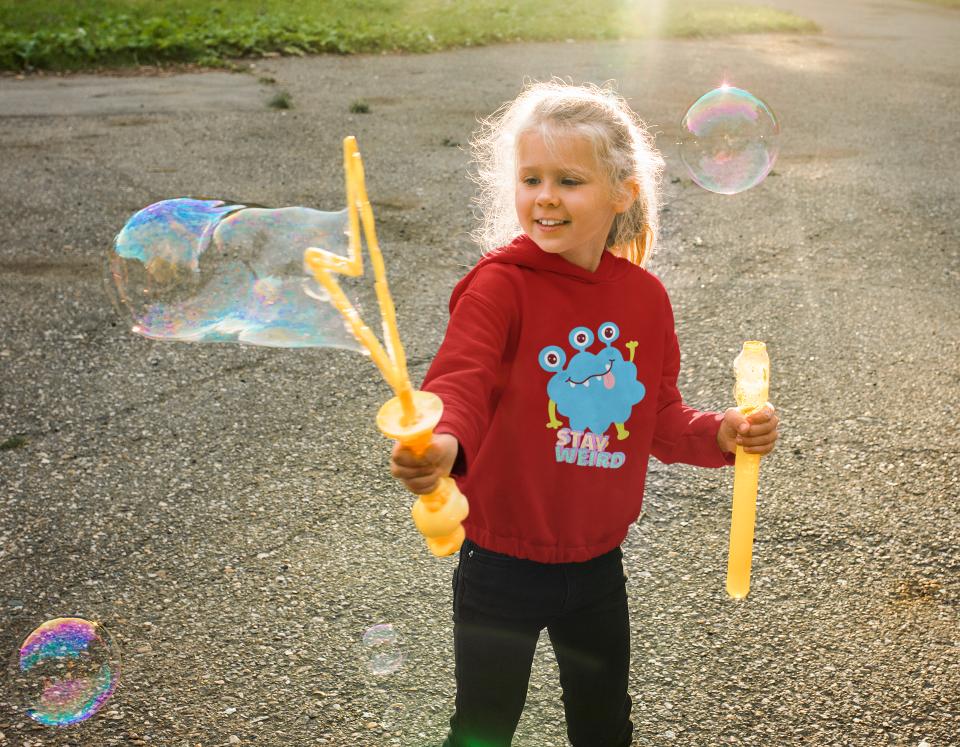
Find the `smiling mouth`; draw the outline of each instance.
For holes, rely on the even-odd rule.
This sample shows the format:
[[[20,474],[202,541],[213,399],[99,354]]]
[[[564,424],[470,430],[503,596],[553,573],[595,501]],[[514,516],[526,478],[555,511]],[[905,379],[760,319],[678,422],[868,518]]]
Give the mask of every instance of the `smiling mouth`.
[[[614,363],[614,359],[610,359],[607,366],[606,370],[600,373],[591,375],[580,381],[575,381],[569,378],[566,380],[572,388],[579,386],[583,386],[588,389],[593,378],[601,380],[605,388],[610,389],[615,385],[615,378],[611,371]]]
[[[539,226],[549,228],[555,227],[567,224],[571,221],[565,220],[543,219],[536,219],[534,222]]]

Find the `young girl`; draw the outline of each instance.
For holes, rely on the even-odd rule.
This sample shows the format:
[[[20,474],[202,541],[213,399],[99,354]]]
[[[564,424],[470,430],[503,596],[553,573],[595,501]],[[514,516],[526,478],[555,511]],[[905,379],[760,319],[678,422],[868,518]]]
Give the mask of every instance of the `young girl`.
[[[439,478],[452,473],[471,505],[453,584],[456,703],[446,747],[509,746],[524,705],[533,656],[540,632],[546,627],[558,662],[569,740],[576,747],[631,745],[628,611],[620,545],[640,511],[648,457],[709,467],[731,464],[737,444],[758,455],[772,451],[779,421],[769,405],[747,418],[733,408],[720,415],[684,406],[676,384],[680,359],[671,306],[663,285],[641,267],[653,248],[657,229],[658,183],[663,163],[642,123],[622,99],[607,89],[552,82],[533,84],[485,123],[473,144],[479,172],[483,221],[477,236],[487,253],[453,290],[446,336],[422,386],[441,397],[445,411],[428,452],[420,458],[397,446],[390,469],[415,494],[429,493]]]

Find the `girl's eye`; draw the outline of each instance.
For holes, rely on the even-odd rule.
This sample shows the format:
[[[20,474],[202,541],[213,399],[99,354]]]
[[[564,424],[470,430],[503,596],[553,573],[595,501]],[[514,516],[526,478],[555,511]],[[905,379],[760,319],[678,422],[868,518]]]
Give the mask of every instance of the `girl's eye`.
[[[534,177],[527,177],[523,179],[522,178],[522,182],[527,185],[533,186],[539,183],[538,179]]]
[[[579,180],[571,178],[564,178],[561,183],[566,186],[576,186],[581,183]]]

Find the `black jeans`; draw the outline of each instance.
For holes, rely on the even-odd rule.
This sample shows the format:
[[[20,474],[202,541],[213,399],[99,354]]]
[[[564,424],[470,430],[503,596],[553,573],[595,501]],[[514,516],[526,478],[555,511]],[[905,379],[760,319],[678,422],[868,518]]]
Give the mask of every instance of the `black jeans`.
[[[629,620],[620,548],[583,563],[543,564],[491,552],[467,540],[461,549],[459,563],[454,575],[454,622],[456,707],[444,747],[509,747],[524,706],[533,657],[540,633],[546,626],[558,663],[568,738],[574,747],[629,747],[633,728],[630,718],[631,701],[627,691],[629,666]]]

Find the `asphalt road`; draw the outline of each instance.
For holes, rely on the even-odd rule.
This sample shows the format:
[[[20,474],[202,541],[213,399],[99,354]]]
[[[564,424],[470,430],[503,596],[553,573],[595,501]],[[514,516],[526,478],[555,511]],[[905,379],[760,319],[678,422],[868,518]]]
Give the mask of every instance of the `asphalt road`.
[[[104,622],[123,652],[122,686],[98,717],[63,732],[33,725],[9,701],[0,706],[0,745],[439,745],[453,696],[449,583],[454,560],[429,557],[407,515],[410,499],[386,472],[388,449],[372,419],[389,392],[368,361],[352,352],[161,344],[133,336],[103,290],[103,261],[114,235],[134,211],[159,199],[186,195],[341,209],[340,138],[358,135],[412,373],[419,379],[442,336],[448,291],[478,255],[466,234],[472,224],[465,144],[478,118],[515,94],[524,78],[614,79],[654,130],[668,163],[662,242],[651,266],[671,291],[684,358],[681,382],[688,403],[717,410],[731,404],[732,360],[744,339],[766,340],[772,361],[772,396],[785,422],[778,451],[763,463],[752,590],[745,602],[726,598],[724,580],[732,472],[653,466],[643,516],[624,545],[634,629],[631,687],[638,745],[948,745],[960,743],[960,517],[960,365],[958,125],[960,106],[960,13],[906,0],[773,0],[822,24],[823,34],[684,41],[533,44],[423,55],[261,60],[249,74],[0,78],[0,443],[19,435],[24,445],[0,451],[0,646],[6,667],[22,637],[45,619],[73,614]],[[686,106],[724,78],[768,100],[783,124],[782,152],[774,172],[761,186],[732,198],[706,193],[686,177],[673,144]],[[565,745],[555,664],[541,645],[517,746]],[[390,622],[401,637],[390,652],[363,647],[364,630]],[[371,658],[403,654],[398,672],[371,675]],[[265,104],[276,90],[290,91],[295,108],[278,112]]]

